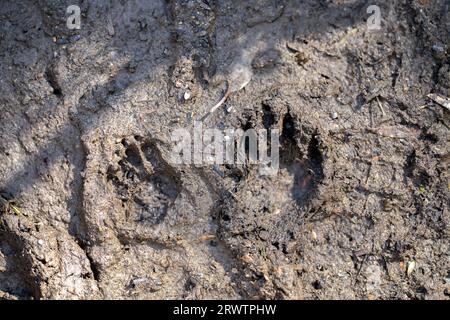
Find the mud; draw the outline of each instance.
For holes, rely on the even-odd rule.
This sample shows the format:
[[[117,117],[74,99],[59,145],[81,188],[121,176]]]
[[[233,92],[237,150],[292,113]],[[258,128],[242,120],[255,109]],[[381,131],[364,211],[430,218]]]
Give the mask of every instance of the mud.
[[[3,1],[0,7],[0,189],[6,199],[13,200],[24,214],[16,215],[5,207],[0,216],[0,298],[9,299],[389,299],[448,299],[450,295],[450,212],[449,208],[450,112],[426,98],[431,92],[450,97],[450,3],[444,0],[380,1],[382,22],[380,31],[367,30],[369,1],[338,0],[318,1],[228,0],[132,1],[81,1],[81,30],[68,30],[66,8],[74,2],[58,0]],[[251,66],[252,79],[243,89],[232,93],[224,105],[206,120],[207,127],[281,130],[280,169],[276,176],[262,176],[257,165],[177,166],[170,161],[171,133],[202,117],[224,95],[224,80],[229,79],[236,62]]]

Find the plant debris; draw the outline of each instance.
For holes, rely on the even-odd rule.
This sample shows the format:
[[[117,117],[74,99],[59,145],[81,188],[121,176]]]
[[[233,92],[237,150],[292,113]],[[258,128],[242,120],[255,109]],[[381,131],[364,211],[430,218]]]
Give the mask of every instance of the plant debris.
[[[17,215],[24,215],[20,209],[16,206],[13,200],[8,200],[1,195],[0,196],[0,202],[3,208],[3,211],[6,213],[10,211],[14,212]]]
[[[241,62],[233,64],[230,75],[226,81],[227,85],[226,91],[222,98],[217,104],[213,106],[205,116],[203,116],[201,120],[203,121],[207,118],[225,102],[232,93],[242,90],[251,80],[252,76],[251,66]]]
[[[449,111],[450,111],[450,98],[446,97],[436,94],[429,94],[428,97],[429,98],[436,103],[440,105]]]

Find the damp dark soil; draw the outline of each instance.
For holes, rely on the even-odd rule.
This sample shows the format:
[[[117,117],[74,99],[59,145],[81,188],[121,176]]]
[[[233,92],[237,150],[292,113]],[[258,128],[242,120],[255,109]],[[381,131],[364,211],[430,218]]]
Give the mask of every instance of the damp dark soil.
[[[403,0],[379,1],[381,29],[369,31],[367,7],[373,2],[353,0],[246,0],[183,0],[77,1],[81,9],[81,29],[68,30],[66,9],[74,1],[54,0],[2,1],[0,10],[0,189],[5,200],[13,200],[23,214],[17,214],[6,204],[0,213],[0,299],[450,299],[450,112],[426,98],[431,92],[450,98],[450,3],[445,0]],[[262,175],[258,165],[175,165],[170,161],[171,135],[176,128],[188,128],[224,95],[224,82],[234,65],[249,62],[252,78],[245,88],[234,93],[204,124],[212,128],[263,129],[280,131],[280,167],[276,175]]]

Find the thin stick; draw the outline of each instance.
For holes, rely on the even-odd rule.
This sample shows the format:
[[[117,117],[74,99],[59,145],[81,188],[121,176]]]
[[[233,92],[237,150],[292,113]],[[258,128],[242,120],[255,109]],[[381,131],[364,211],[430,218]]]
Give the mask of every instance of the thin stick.
[[[450,111],[450,99],[446,97],[441,96],[436,94],[429,94],[428,97],[436,103],[440,105]]]
[[[383,116],[384,116],[386,115],[383,107],[377,95],[376,99],[378,103],[378,105],[380,109],[382,112]]]
[[[204,115],[201,119],[201,121],[203,121],[207,119],[209,115],[210,115],[213,113],[227,100],[231,93],[231,91],[229,83],[227,81],[227,88],[225,93],[222,99],[215,105],[210,109],[208,113]]]

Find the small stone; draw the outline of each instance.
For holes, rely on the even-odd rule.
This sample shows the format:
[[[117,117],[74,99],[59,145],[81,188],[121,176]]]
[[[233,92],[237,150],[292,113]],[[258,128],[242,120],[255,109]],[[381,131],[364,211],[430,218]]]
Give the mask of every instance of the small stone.
[[[60,38],[56,40],[56,44],[61,45],[67,44],[70,42],[66,39],[64,38]]]
[[[22,103],[25,104],[29,103],[31,99],[30,98],[27,94],[22,100]]]
[[[39,238],[38,243],[41,247],[44,243],[45,242],[41,239],[40,240]]]
[[[432,49],[437,52],[444,52],[445,50],[443,46],[439,44],[434,44],[436,45],[433,45]]]
[[[269,237],[270,236],[268,231],[263,230],[259,232],[259,235],[260,239],[265,240],[267,240]]]
[[[411,261],[409,262],[408,263],[407,272],[407,276],[410,277],[414,270],[416,265],[416,262],[415,261]]]
[[[433,54],[435,58],[440,59],[445,59],[446,57],[446,50],[444,46],[440,44],[436,44],[432,46]]]
[[[248,264],[252,263],[253,262],[253,258],[248,254],[246,254],[242,256],[241,259],[243,261]]]
[[[334,120],[338,118],[338,114],[335,112],[334,111],[331,115],[332,119],[334,119]]]
[[[137,286],[146,282],[148,282],[148,278],[142,277],[140,278],[136,278],[131,281],[132,286],[136,287]]]
[[[226,109],[227,113],[231,113],[233,110],[233,106],[230,106]]]
[[[74,35],[73,35],[69,37],[69,42],[71,43],[79,41],[81,38],[82,37],[78,34]]]
[[[187,90],[184,94],[184,100],[186,101],[190,99],[191,97],[191,93],[188,91]]]

